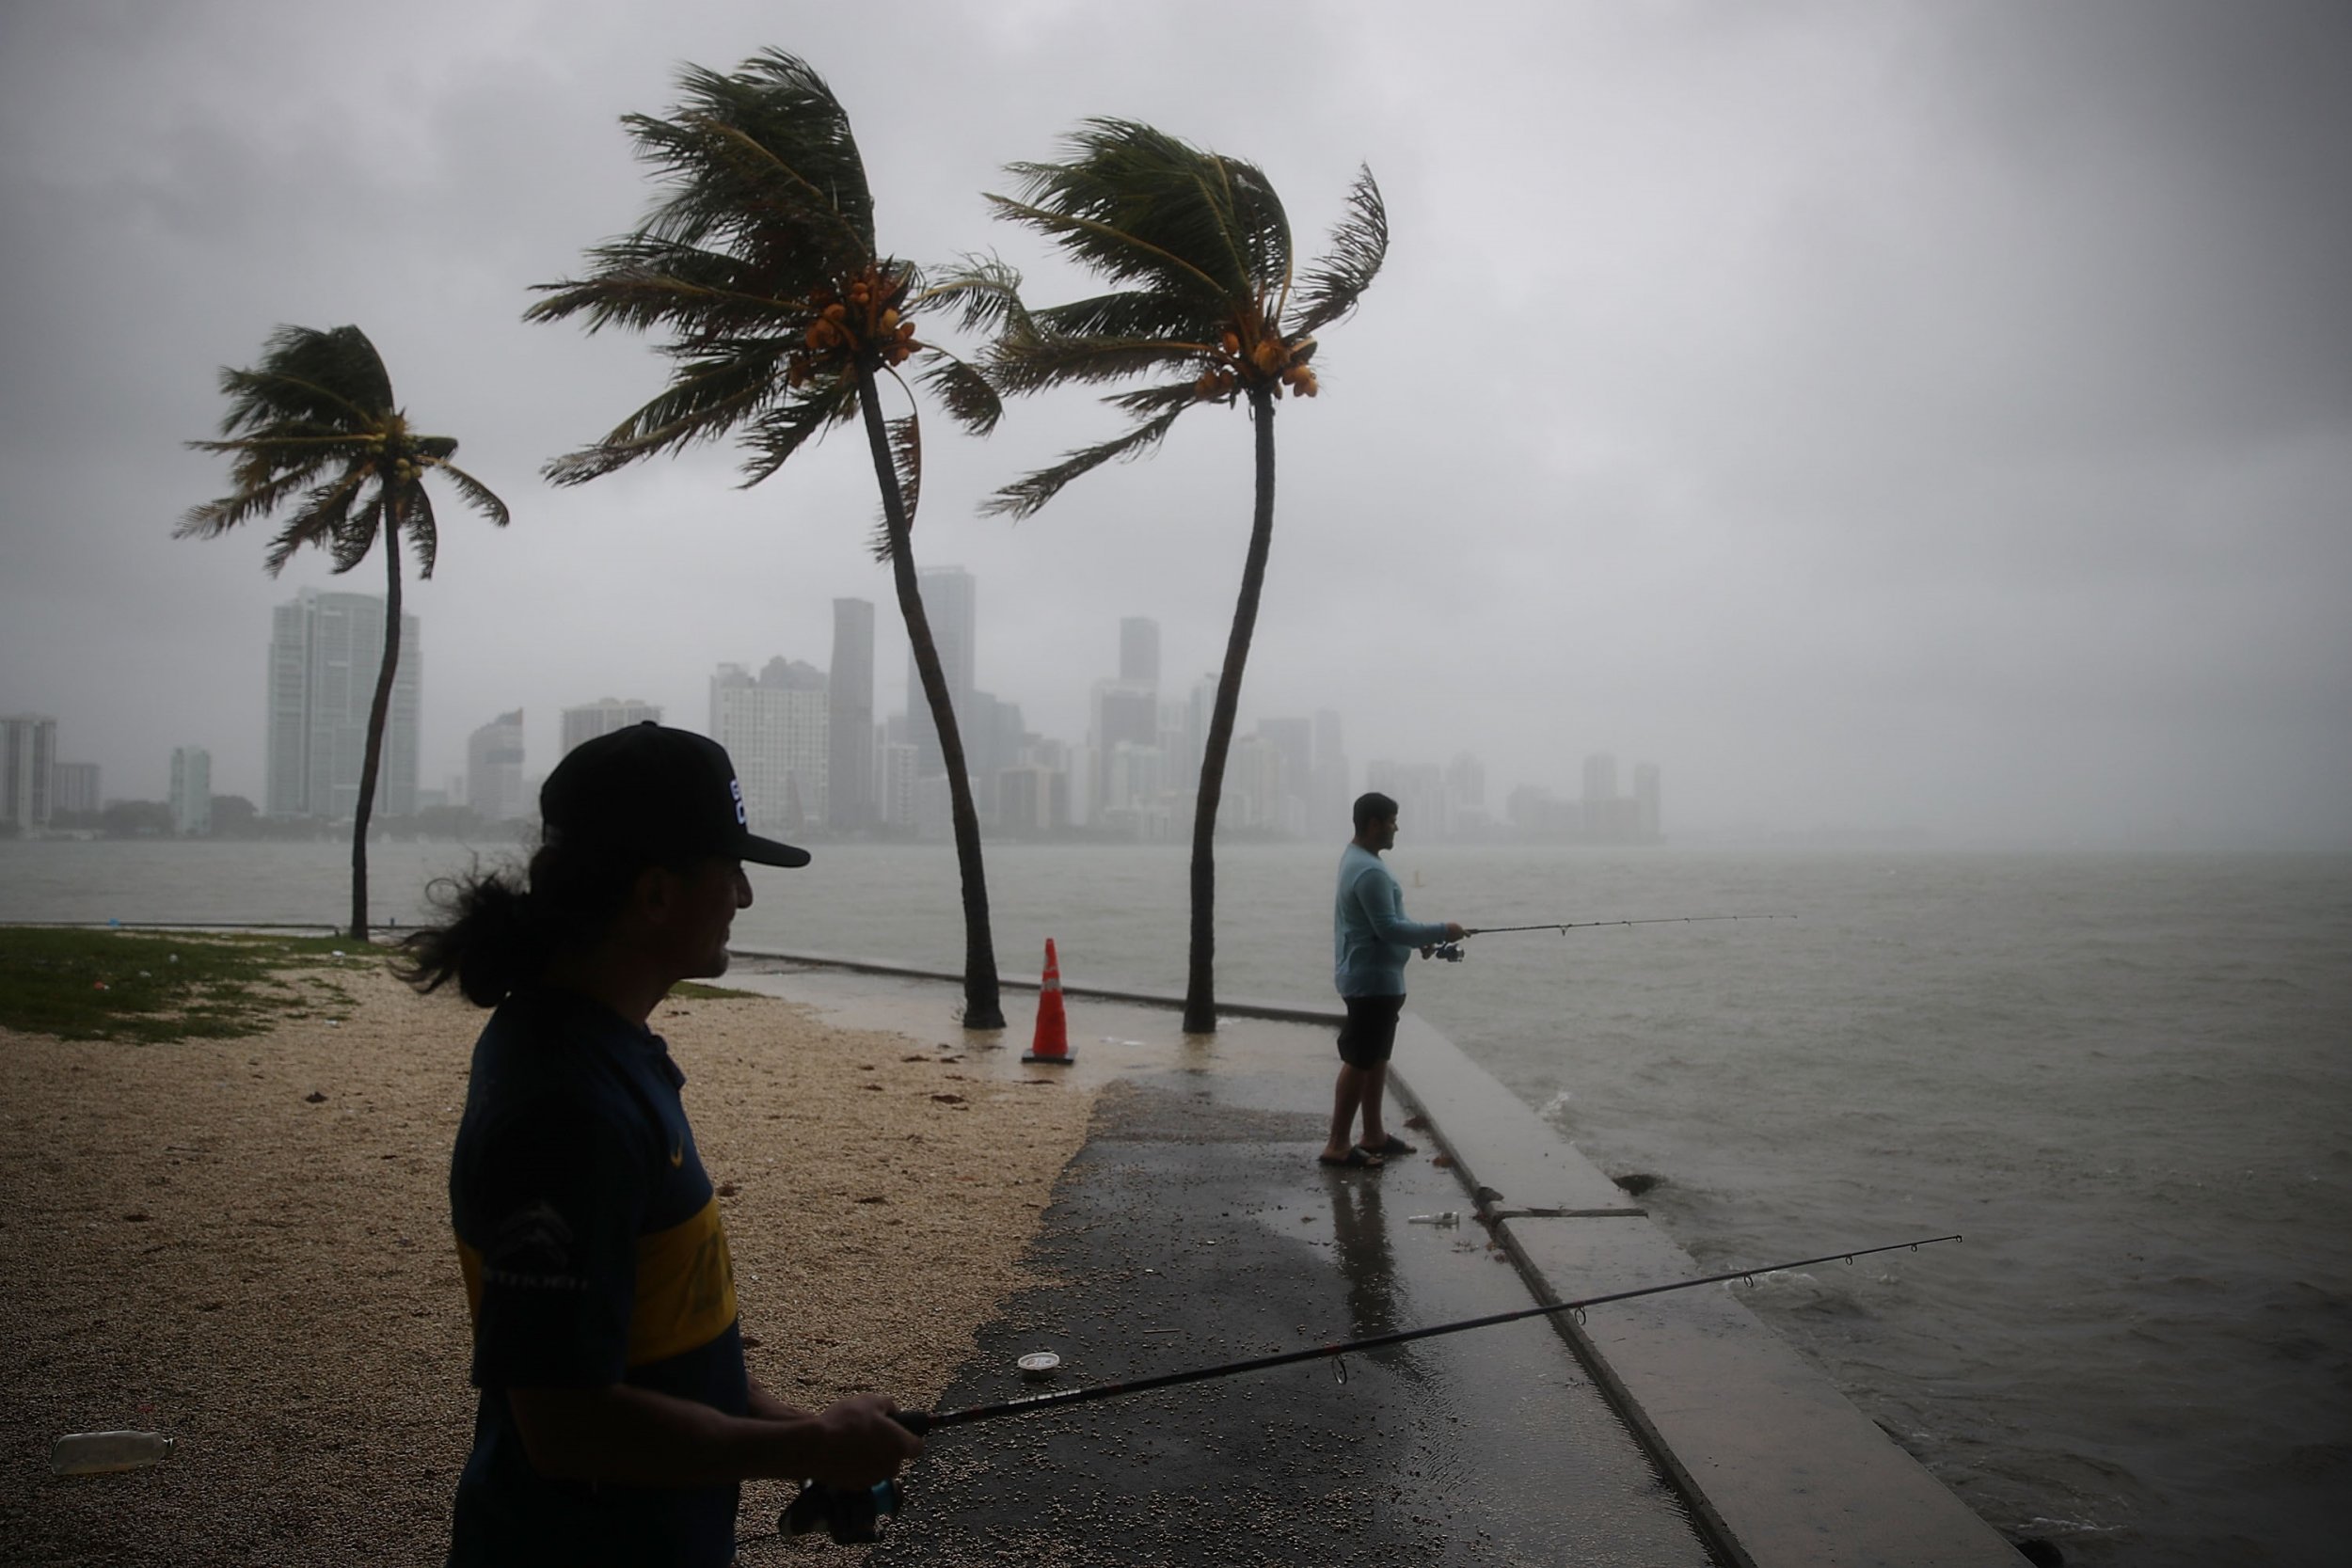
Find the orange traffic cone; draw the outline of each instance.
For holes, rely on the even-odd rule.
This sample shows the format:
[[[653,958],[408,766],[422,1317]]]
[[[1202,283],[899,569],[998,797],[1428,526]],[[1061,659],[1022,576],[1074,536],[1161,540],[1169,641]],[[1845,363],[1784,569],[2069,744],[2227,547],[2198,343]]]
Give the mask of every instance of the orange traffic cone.
[[[1055,942],[1049,938],[1046,942],[1043,974],[1032,1047],[1024,1056],[1024,1062],[1067,1065],[1074,1060],[1068,1044],[1066,1022]]]

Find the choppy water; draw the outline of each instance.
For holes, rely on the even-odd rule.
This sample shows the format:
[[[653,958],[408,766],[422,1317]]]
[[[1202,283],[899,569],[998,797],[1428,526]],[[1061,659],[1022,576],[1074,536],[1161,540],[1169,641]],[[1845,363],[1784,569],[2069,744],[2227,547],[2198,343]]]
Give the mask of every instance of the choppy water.
[[[1958,1228],[1967,1244],[1767,1280],[1746,1298],[1997,1528],[2056,1539],[2073,1562],[2172,1568],[2352,1561],[2352,857],[1937,855],[1414,848],[1391,853],[1415,916],[1481,925],[1759,911],[1798,919],[1485,937],[1462,965],[1415,963],[1412,1004],[1611,1171],[1660,1174],[1651,1212],[1703,1262],[1727,1267]],[[0,844],[0,919],[334,920],[348,851],[335,845]],[[1184,974],[1184,852],[1005,846],[989,856],[998,952],[1007,973],[1030,974],[1053,935],[1067,981],[1180,991]],[[952,854],[941,847],[842,847],[803,872],[755,874],[761,901],[738,920],[739,943],[956,967],[961,959]],[[1326,1002],[1332,847],[1229,849],[1221,858],[1220,990],[1230,998]],[[372,859],[380,912],[413,922],[425,878],[465,862],[450,846],[389,846]]]

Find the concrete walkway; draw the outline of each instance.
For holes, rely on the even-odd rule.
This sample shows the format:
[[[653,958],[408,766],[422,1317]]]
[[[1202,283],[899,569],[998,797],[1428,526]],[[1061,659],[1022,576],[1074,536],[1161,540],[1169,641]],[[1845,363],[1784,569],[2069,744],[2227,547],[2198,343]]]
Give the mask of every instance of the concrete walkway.
[[[1032,1560],[1041,1563],[1543,1563],[2012,1568],[2023,1560],[1740,1306],[1724,1286],[1422,1340],[1327,1360],[943,1430],[907,1477],[907,1508],[871,1560],[887,1568]],[[939,1404],[948,1410],[1225,1362],[1696,1275],[1701,1271],[1588,1161],[1437,1032],[1409,1016],[1399,1039],[1392,1127],[1420,1113],[1422,1152],[1372,1174],[1317,1167],[1336,1062],[1330,1023],[1227,1017],[1212,1040],[1183,1037],[1173,1010],[1071,994],[1072,1066],[1024,1066],[1031,1007],[1009,996],[1017,1039],[967,1053],[967,1067],[1100,1088],[1089,1143],[1059,1180],[1032,1259],[1043,1283],[1011,1301]],[[749,959],[728,982],[815,1004],[842,1023],[956,1040],[954,986],[768,961]],[[1034,1350],[1062,1358],[1053,1382],[1025,1382],[1014,1362]],[[1452,1210],[1455,1227],[1415,1222]]]

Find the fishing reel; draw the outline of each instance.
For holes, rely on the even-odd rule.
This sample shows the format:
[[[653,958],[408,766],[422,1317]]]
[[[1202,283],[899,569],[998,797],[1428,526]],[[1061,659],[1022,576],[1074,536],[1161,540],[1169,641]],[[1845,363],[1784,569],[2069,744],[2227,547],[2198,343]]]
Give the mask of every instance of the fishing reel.
[[[1434,959],[1457,963],[1463,961],[1467,955],[1461,942],[1454,941],[1438,943],[1424,947],[1421,950],[1423,959]]]
[[[778,1533],[794,1539],[823,1529],[836,1544],[874,1544],[899,1511],[903,1497],[897,1481],[886,1480],[868,1488],[838,1487],[814,1481],[805,1482],[778,1518]]]

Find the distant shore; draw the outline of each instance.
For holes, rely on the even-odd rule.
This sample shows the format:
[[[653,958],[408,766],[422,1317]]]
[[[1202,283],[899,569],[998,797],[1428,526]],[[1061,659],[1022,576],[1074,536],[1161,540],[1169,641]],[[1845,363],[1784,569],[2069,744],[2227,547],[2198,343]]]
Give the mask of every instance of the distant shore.
[[[7,1087],[0,1091],[0,1230],[26,1270],[0,1302],[0,1335],[15,1351],[0,1388],[0,1442],[22,1462],[0,1471],[0,1519],[13,1562],[156,1564],[437,1560],[445,1547],[451,1493],[470,1441],[475,1394],[468,1386],[469,1326],[446,1218],[447,1161],[480,1012],[451,998],[418,998],[379,972],[338,978],[348,997],[251,1038],[140,1046],[0,1032]],[[758,998],[674,1000],[653,1019],[688,1076],[687,1103],[725,1213],[753,1371],[784,1398],[812,1406],[860,1388],[926,1403],[969,1355],[977,1330],[1025,1280],[1019,1266],[1059,1171],[1082,1144],[1092,1096],[961,1071],[961,1039],[835,1029],[798,1005]],[[131,1475],[56,1479],[39,1457],[67,1431],[157,1429],[179,1439],[170,1460]],[[741,1530],[755,1536],[789,1494],[782,1484],[747,1486]]]

